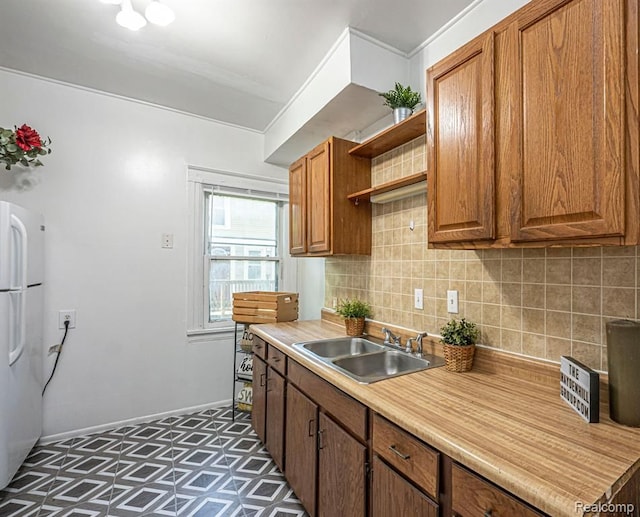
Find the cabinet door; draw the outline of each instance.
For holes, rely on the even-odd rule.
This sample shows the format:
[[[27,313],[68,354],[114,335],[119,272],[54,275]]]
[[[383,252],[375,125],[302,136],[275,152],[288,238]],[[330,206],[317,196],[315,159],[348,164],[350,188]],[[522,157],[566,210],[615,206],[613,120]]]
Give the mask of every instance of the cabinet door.
[[[264,443],[266,437],[265,433],[266,401],[266,373],[267,367],[265,362],[254,354],[253,361],[252,404],[252,411],[251,418],[253,428],[260,440]]]
[[[494,98],[494,34],[490,33],[474,40],[428,70],[427,80],[428,90],[428,193],[428,239],[430,243],[491,239],[495,237],[495,229]]]
[[[318,443],[319,455],[318,490],[318,517],[364,517],[366,510],[366,491],[365,487],[366,447],[352,437],[330,418],[321,412],[319,419]]]
[[[623,0],[548,0],[532,3],[507,30],[509,41],[505,48],[511,58],[511,88],[515,97],[512,130],[517,137],[512,155],[516,161],[512,165],[515,200],[512,204],[511,238],[515,241],[532,241],[624,235],[625,194],[624,189],[625,165],[625,65],[625,17]]]
[[[306,236],[307,217],[306,213],[307,209],[306,204],[306,156],[294,162],[290,167],[289,172],[289,211],[290,215],[289,228],[289,232],[290,252],[292,255],[306,253],[307,249]]]
[[[521,517],[541,517],[542,514],[527,506],[499,488],[494,486],[455,464],[452,469],[452,507],[454,515],[461,517],[491,516],[498,517],[516,516]]]
[[[286,477],[291,487],[309,514],[315,517],[317,466],[317,441],[318,419],[318,406],[299,391],[290,383],[287,388],[287,396],[286,409],[287,419],[285,444],[286,448]]]
[[[276,464],[284,472],[284,438],[285,416],[285,381],[283,377],[272,368],[268,366],[267,370],[266,409],[266,440],[265,444]]]
[[[330,143],[328,141],[318,146],[307,155],[307,192],[307,237],[308,251],[312,253],[331,252],[331,198]]]
[[[386,517],[390,516],[405,517],[438,517],[438,505],[431,500],[383,462],[375,455],[373,460],[372,505],[372,517]]]

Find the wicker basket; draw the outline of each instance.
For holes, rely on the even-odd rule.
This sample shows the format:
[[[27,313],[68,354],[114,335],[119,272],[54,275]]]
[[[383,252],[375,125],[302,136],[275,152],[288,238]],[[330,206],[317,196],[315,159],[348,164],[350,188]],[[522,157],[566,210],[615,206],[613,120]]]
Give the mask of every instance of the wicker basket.
[[[447,371],[460,372],[465,372],[471,370],[475,351],[475,344],[463,346],[443,344],[445,363],[445,368]]]
[[[345,318],[344,320],[345,322],[346,332],[348,336],[361,336],[364,332],[365,318]]]

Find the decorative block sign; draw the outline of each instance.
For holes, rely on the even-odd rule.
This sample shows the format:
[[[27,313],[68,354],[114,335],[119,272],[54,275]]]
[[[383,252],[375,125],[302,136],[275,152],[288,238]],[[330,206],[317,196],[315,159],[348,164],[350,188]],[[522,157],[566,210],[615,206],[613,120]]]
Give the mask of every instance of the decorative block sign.
[[[243,387],[237,396],[237,406],[239,410],[246,411],[251,411],[252,407],[252,383],[245,383]]]
[[[244,357],[237,370],[237,378],[242,379],[251,380],[253,372],[253,362],[251,356],[248,355]]]
[[[561,356],[561,370],[560,393],[562,399],[566,402],[588,423],[595,423],[599,422],[599,374],[571,357],[565,356]]]

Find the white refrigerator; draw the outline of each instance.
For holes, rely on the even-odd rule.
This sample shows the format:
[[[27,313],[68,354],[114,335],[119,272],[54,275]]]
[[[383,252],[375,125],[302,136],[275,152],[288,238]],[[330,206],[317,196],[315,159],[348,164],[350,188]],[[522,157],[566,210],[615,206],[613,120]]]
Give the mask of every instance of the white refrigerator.
[[[42,217],[16,205],[0,200],[0,490],[8,484],[41,434],[42,428],[43,350],[43,316],[44,226]]]

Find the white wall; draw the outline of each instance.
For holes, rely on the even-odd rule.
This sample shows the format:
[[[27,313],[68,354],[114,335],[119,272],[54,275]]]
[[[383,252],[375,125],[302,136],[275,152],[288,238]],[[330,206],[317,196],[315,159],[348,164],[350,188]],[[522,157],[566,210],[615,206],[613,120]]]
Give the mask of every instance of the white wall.
[[[0,171],[0,198],[43,213],[46,221],[45,348],[60,341],[62,333],[57,327],[57,310],[77,309],[77,328],[69,332],[57,372],[45,395],[44,436],[231,398],[232,348],[230,341],[186,343],[187,214],[187,164],[286,179],[286,171],[263,162],[263,135],[146,105],[0,70],[0,127],[27,124],[53,139],[52,154],[43,158],[45,166],[29,172]],[[160,248],[161,233],[174,233],[174,249]]]

